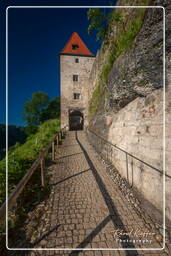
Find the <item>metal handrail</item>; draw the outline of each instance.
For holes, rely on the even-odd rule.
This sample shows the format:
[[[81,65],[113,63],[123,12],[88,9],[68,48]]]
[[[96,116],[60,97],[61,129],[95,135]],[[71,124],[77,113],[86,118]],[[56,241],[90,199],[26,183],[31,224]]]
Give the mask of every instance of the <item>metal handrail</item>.
[[[108,141],[101,136],[96,133],[88,128],[87,127],[86,132],[88,131],[90,132],[102,140],[106,143],[107,143],[114,147],[123,152],[128,156],[130,156],[135,159],[139,161],[149,167],[157,171],[161,174],[163,175],[164,174],[163,170],[161,170],[157,168],[146,162],[145,162],[137,157],[128,152],[117,146]],[[166,176],[170,178],[171,178],[171,176],[170,176],[167,174],[164,175]]]
[[[45,185],[45,181],[44,164],[44,160],[47,154],[52,147],[52,160],[56,159],[55,158],[55,140],[56,142],[57,147],[67,129],[64,127],[58,132],[56,134],[53,139],[48,145],[40,154],[36,160],[34,162],[31,167],[26,173],[23,177],[19,182],[16,187],[10,194],[8,198],[8,209],[11,209],[15,204],[17,199],[22,192],[28,182],[37,168],[40,166],[41,168],[41,184],[43,188]],[[0,210],[0,218],[2,218],[5,216],[6,210],[6,200],[1,207]]]

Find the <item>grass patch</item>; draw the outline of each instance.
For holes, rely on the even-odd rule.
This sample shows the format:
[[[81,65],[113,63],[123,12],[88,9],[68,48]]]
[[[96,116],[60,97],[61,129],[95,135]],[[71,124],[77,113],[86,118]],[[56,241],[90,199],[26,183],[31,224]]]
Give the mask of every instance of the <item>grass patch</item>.
[[[92,95],[91,101],[89,103],[88,115],[89,119],[93,116],[94,113],[96,113],[98,108],[100,99],[102,99],[102,88],[100,87],[100,83],[95,89]]]
[[[146,9],[144,8],[139,8],[137,12],[136,18],[133,20],[128,29],[119,36],[116,42],[115,49],[115,58],[116,58],[128,48],[131,47],[134,40],[139,31],[140,30],[143,23],[143,20]]]
[[[48,145],[48,144],[52,139],[55,133],[59,130],[60,126],[60,123],[58,119],[52,119],[54,120],[49,120],[40,125],[37,133],[28,137],[26,141],[23,145],[17,144],[16,145],[16,146],[9,150],[8,157],[8,174],[9,192],[11,192],[11,190],[15,188],[19,181],[24,175],[26,172],[31,166],[44,147]],[[4,157],[4,159],[0,161],[0,181],[1,179],[0,186],[0,205],[4,202],[5,198],[6,188],[5,190],[6,182],[6,160]]]

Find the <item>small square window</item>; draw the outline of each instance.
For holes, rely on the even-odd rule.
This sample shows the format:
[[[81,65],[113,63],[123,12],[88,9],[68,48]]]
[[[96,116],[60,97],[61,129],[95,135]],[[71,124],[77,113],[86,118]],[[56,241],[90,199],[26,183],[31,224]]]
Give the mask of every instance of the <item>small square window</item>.
[[[78,75],[73,75],[73,81],[78,81]]]
[[[80,99],[80,93],[74,93],[74,99]]]
[[[72,48],[73,50],[77,50],[79,48],[78,44],[72,44]]]
[[[77,58],[75,58],[75,63],[79,63],[79,59]]]

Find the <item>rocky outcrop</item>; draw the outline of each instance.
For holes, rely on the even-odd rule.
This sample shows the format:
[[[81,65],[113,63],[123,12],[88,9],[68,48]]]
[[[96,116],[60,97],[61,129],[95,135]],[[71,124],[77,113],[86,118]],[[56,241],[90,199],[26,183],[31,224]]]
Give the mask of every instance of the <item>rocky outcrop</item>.
[[[108,77],[107,85],[107,89],[110,95],[106,103],[108,110],[113,110],[111,109],[119,110],[133,100],[138,97],[143,97],[155,90],[163,87],[163,8],[157,8],[155,9],[150,9],[146,12],[144,23],[131,48],[130,48],[116,60]],[[171,45],[167,44],[167,50],[171,49]]]

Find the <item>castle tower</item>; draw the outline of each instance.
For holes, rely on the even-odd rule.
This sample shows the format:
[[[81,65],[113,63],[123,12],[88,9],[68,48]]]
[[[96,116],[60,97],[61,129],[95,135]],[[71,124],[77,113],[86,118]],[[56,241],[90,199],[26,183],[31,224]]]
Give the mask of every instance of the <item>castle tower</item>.
[[[71,36],[69,40],[63,49],[60,53],[60,78],[61,100],[61,128],[67,125],[71,131],[72,130],[83,129],[85,120],[85,108],[87,100],[83,92],[86,85],[86,80],[88,80],[90,73],[95,57],[89,50],[80,37],[75,31]]]

